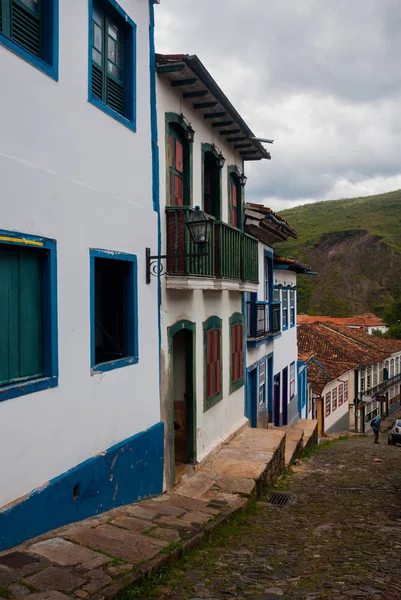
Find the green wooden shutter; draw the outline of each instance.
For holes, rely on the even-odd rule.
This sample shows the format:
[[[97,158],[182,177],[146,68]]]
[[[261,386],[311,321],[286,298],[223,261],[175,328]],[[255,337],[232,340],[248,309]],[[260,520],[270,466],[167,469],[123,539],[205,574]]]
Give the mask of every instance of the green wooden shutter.
[[[42,304],[42,256],[38,251],[22,248],[12,248],[3,246],[0,250],[0,384],[4,385],[22,379],[43,375],[43,327]]]
[[[2,30],[2,0],[0,0],[0,33]]]
[[[37,10],[31,10],[20,0],[12,0],[11,23],[11,39],[30,53],[38,57],[41,57],[41,30],[40,5],[38,4]]]

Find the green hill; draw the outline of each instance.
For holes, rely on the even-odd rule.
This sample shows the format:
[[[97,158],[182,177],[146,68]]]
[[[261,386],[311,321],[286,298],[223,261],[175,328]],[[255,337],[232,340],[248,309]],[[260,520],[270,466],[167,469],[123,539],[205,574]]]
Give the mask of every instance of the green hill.
[[[298,239],[277,246],[278,254],[297,258],[309,263],[319,276],[299,279],[299,312],[337,316],[348,316],[364,312],[373,311],[391,321],[395,318],[396,307],[401,297],[401,190],[368,197],[319,202],[280,212],[297,231]]]

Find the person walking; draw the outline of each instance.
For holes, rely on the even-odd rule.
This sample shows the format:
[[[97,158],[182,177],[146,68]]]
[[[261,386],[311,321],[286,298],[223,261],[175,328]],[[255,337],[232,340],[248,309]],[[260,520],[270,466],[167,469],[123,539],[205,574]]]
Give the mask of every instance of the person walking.
[[[374,435],[374,443],[377,444],[379,443],[379,435],[382,418],[383,417],[378,416],[372,420],[371,423]]]

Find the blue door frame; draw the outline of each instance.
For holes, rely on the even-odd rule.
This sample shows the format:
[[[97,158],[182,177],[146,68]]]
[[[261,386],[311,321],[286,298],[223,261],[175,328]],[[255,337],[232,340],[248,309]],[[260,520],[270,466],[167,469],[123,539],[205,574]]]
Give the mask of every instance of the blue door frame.
[[[280,385],[281,377],[280,373],[274,376],[274,424],[275,426],[279,426],[281,425],[280,418],[280,390],[281,386]]]
[[[288,423],[288,367],[287,367],[283,369],[282,374],[282,388],[283,408],[283,425],[287,425]]]
[[[251,427],[257,427],[257,420],[258,392],[257,388],[258,376],[258,370],[257,365],[253,365],[247,369],[246,401],[245,410],[245,415],[250,421]]]

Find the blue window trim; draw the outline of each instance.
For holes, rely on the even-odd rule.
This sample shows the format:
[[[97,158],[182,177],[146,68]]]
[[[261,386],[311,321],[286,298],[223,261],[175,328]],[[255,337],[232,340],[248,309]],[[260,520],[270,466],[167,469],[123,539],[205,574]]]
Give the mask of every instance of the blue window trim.
[[[51,32],[46,42],[49,46],[50,52],[52,59],[49,63],[33,55],[0,32],[0,44],[6,47],[21,58],[28,62],[41,71],[56,81],[59,79],[59,0],[47,0],[43,8],[43,20],[46,26]],[[47,20],[46,15],[51,13],[51,18]],[[47,10],[50,3],[51,11]]]
[[[288,288],[283,286],[281,292],[282,292],[281,297],[281,303],[282,319],[281,324],[282,322],[282,331],[284,331],[288,330],[289,326],[289,297]],[[287,325],[285,326],[283,325],[284,319],[283,320],[284,312],[284,304],[283,299],[284,291],[287,295]]]
[[[58,331],[57,300],[57,258],[56,241],[47,238],[6,230],[0,230],[0,244],[15,246],[31,247],[48,251],[49,260],[44,263],[43,272],[43,278],[44,292],[43,296],[44,352],[44,368],[45,376],[39,378],[0,387],[0,402],[5,400],[58,386]]]
[[[296,327],[297,316],[296,297],[296,287],[292,286],[288,288],[288,302],[289,316],[289,320],[290,328],[292,328]],[[291,292],[293,292],[294,296],[294,323],[291,324],[291,299],[290,301],[291,296]]]
[[[137,80],[136,48],[137,46],[137,28],[136,24],[115,0],[98,0],[99,4],[103,5],[107,11],[108,6],[117,11],[126,24],[130,26],[130,44],[132,47],[132,55],[128,64],[125,68],[125,81],[129,75],[129,88],[132,98],[132,119],[125,117],[111,108],[92,94],[92,43],[93,39],[92,24],[93,0],[88,0],[88,22],[89,26],[88,37],[88,101],[111,117],[118,121],[126,127],[136,132],[136,102]]]
[[[90,325],[91,327],[90,340],[91,373],[105,372],[130,365],[138,363],[139,359],[138,338],[138,297],[137,274],[137,256],[132,254],[123,253],[101,249],[90,249]],[[96,330],[95,325],[95,258],[102,258],[114,260],[127,261],[132,263],[132,268],[129,273],[130,283],[128,287],[128,298],[127,305],[132,307],[128,312],[126,326],[128,331],[133,331],[133,335],[127,335],[129,356],[117,360],[96,364],[95,361],[95,334]]]

